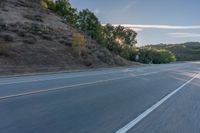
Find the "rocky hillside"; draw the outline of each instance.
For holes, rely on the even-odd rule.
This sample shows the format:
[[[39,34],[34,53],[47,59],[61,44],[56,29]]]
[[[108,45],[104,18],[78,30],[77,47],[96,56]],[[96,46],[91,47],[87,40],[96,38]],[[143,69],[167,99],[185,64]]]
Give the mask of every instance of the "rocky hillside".
[[[78,32],[77,30],[64,23],[61,17],[35,3],[30,0],[1,0],[0,3],[0,73],[15,72],[29,72],[53,70],[64,70],[81,69],[103,67],[123,66],[128,65],[133,65],[133,63],[126,60],[108,51],[107,49],[103,48],[93,40],[92,40],[87,37],[87,43],[86,48],[81,56],[77,56],[73,53],[72,46],[72,37],[73,33]]]

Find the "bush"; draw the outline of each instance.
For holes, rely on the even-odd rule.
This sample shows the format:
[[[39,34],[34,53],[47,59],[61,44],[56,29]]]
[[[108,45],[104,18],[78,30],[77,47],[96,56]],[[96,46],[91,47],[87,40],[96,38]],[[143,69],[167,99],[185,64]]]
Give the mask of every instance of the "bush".
[[[0,0],[0,7],[3,7],[3,2],[4,4],[5,0]]]
[[[86,42],[85,38],[82,34],[78,33],[74,33],[72,37],[72,47],[76,55],[77,54],[79,56],[81,56],[85,50],[86,46],[85,47]]]
[[[41,1],[40,3],[42,7],[47,8],[48,8],[48,2],[50,1]]]
[[[158,64],[164,63],[168,63],[176,61],[176,59],[174,55],[169,51],[165,50],[158,50],[158,51],[154,58],[153,63]]]
[[[157,64],[168,63],[176,61],[176,58],[170,51],[162,49],[148,48],[141,48],[139,51],[139,62],[148,64],[151,63]]]
[[[138,55],[138,49],[134,47],[124,46],[121,50],[120,56],[128,60],[135,61],[136,61],[136,55]]]
[[[4,41],[9,42],[13,42],[14,41],[14,37],[12,35],[8,34],[0,34],[0,37],[4,39]]]
[[[34,44],[38,41],[37,40],[34,36],[30,35],[28,36],[26,36],[23,41],[25,44]]]
[[[8,56],[8,46],[1,42],[0,43],[0,56]]]

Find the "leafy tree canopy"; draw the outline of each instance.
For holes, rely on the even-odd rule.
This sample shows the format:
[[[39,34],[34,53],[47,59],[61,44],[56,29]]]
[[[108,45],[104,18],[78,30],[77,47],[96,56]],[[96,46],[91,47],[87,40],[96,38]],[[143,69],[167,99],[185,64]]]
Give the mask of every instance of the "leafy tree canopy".
[[[92,38],[98,40],[96,41],[100,41],[102,34],[102,27],[100,22],[93,12],[92,13],[89,9],[85,9],[81,11],[80,11],[78,16],[77,23],[78,28],[83,31],[88,33]]]

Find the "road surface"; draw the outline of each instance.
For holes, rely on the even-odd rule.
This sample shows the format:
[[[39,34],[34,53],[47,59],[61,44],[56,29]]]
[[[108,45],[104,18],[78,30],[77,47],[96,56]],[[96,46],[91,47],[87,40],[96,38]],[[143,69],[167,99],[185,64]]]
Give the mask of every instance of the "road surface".
[[[0,77],[0,133],[200,133],[200,62],[188,62],[163,65],[153,65],[135,68],[120,68],[70,73],[61,73],[5,77]]]

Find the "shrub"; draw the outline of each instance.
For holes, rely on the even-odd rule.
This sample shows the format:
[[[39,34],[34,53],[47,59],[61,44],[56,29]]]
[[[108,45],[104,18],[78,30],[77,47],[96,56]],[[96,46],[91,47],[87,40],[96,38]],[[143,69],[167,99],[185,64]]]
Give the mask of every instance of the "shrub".
[[[0,7],[3,7],[3,2],[4,4],[5,0],[0,0]]]
[[[37,40],[34,36],[30,35],[28,36],[22,41],[26,44],[34,44],[38,41]]]
[[[8,56],[8,46],[1,42],[0,43],[0,56]]]
[[[48,9],[55,11],[57,9],[55,9],[56,7],[56,3],[54,1],[50,0],[37,0],[39,1],[38,4],[39,2],[41,6]]]
[[[29,1],[37,3],[40,3],[44,1],[45,0],[26,0]]]
[[[136,59],[136,55],[138,55],[138,49],[134,47],[124,46],[125,47],[121,48],[121,51],[120,56],[128,60],[135,61]]]
[[[176,59],[175,55],[170,52],[170,51],[162,49],[148,48],[141,48],[139,51],[139,62],[145,63],[147,64],[152,63],[157,64],[168,63],[176,61]]]
[[[47,2],[45,1],[41,1],[41,6],[45,8],[48,8],[48,0]]]
[[[82,34],[78,33],[74,33],[72,37],[72,47],[75,53],[79,56],[81,56],[81,53],[82,55],[85,50],[86,46],[85,47],[86,42],[85,38]]]
[[[3,41],[12,42],[14,41],[14,37],[12,35],[8,34],[1,34],[0,37],[1,37],[5,40]]]

